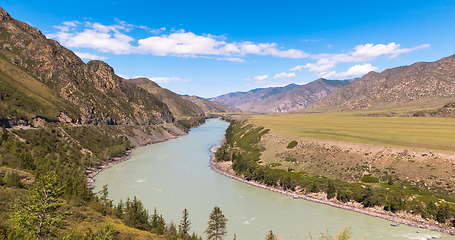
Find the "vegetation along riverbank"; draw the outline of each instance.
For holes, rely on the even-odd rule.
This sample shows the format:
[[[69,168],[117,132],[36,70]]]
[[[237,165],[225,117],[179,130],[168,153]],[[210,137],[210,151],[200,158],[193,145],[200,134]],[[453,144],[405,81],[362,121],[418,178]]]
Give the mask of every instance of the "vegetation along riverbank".
[[[269,133],[268,129],[251,124],[247,121],[231,120],[231,124],[226,133],[225,141],[216,151],[212,159],[212,167],[218,172],[238,180],[284,194],[294,198],[301,198],[387,219],[392,221],[410,225],[453,234],[455,233],[453,218],[455,211],[452,197],[432,192],[389,177],[380,181],[345,181],[312,175],[303,171],[295,171],[291,169],[280,169],[272,164],[265,165],[261,160],[261,154],[265,149],[259,144],[262,137]]]

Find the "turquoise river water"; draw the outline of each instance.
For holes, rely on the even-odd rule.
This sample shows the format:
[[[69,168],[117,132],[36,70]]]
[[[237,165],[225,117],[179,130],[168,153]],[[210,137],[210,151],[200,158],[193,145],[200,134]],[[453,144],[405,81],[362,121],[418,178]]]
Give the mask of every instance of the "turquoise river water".
[[[449,239],[455,240],[455,237],[444,234],[402,225],[395,227],[390,226],[391,222],[362,214],[304,200],[292,198],[234,180],[214,172],[209,166],[210,154],[210,147],[217,145],[222,141],[228,123],[218,119],[210,119],[203,125],[194,129],[186,136],[160,143],[138,148],[132,152],[130,160],[118,164],[99,173],[95,179],[95,191],[107,184],[109,188],[109,197],[116,202],[135,196],[141,199],[151,213],[155,207],[169,221],[178,222],[184,207],[189,210],[193,230],[202,236],[206,226],[208,215],[214,206],[219,206],[228,219],[227,230],[229,234],[226,239],[231,239],[235,232],[238,240],[263,240],[267,231],[272,230],[278,235],[280,240],[303,240],[318,237],[320,233],[336,233],[347,227],[351,228],[354,239],[382,240],[405,239],[412,239],[421,240],[434,238]]]

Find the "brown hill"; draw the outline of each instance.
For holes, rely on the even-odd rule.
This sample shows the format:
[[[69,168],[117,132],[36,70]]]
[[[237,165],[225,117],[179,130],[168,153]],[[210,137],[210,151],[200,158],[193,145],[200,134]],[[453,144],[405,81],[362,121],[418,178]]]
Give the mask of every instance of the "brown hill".
[[[351,85],[338,89],[315,105],[316,108],[335,108],[343,110],[353,110],[374,108],[386,106],[390,104],[395,104],[401,106],[415,104],[419,102],[433,100],[439,100],[443,103],[448,101],[455,96],[455,55],[453,55],[434,62],[421,62],[406,66],[388,69],[380,73],[374,72],[369,73],[352,83]]]
[[[247,112],[286,112],[304,109],[323,98],[336,89],[350,83],[350,80],[335,80],[319,79],[304,85],[291,84],[284,87],[275,87],[255,89],[247,92],[238,92],[221,95],[213,99],[229,106],[235,107]]]
[[[174,116],[179,119],[183,118],[192,117],[201,118],[205,116],[204,111],[198,105],[167,89],[161,87],[154,82],[146,78],[136,78],[128,80],[129,83],[132,83],[144,89],[155,96],[161,101],[167,105]]]
[[[3,101],[0,105],[4,118],[29,118],[42,115],[49,119],[57,120],[59,115],[64,116],[65,121],[75,122],[85,124],[135,124],[146,125],[173,122],[174,118],[167,105],[153,95],[116,75],[111,67],[102,61],[91,61],[86,64],[71,51],[61,46],[58,42],[46,38],[39,30],[12,18],[7,12],[0,8],[0,79],[0,95]]]

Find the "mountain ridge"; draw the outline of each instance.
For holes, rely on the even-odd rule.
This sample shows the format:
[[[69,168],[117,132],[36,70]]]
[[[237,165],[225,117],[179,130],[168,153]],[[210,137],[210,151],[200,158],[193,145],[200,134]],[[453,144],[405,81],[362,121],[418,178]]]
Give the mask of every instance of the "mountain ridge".
[[[229,106],[236,107],[243,111],[252,112],[259,112],[263,113],[270,112],[284,112],[295,111],[307,108],[324,97],[337,88],[351,83],[352,80],[329,80],[321,78],[303,85],[291,84],[281,87],[258,88],[245,92],[236,92],[225,94],[214,98],[211,100],[221,102]]]
[[[176,118],[186,114],[190,117],[203,118],[205,114],[198,106],[184,99],[172,92],[156,85],[155,91],[148,91],[134,82],[116,75],[113,68],[103,61],[93,60],[85,63],[73,52],[60,45],[57,41],[48,38],[39,30],[25,23],[12,18],[4,9],[0,8],[0,63],[2,67],[0,71],[1,82],[0,91],[0,96],[4,101],[0,105],[2,122],[9,121],[13,123],[20,120],[29,121],[38,117],[51,121],[60,121],[77,124],[138,125],[151,125],[175,122]],[[27,86],[40,86],[32,90]],[[31,102],[39,103],[33,108]],[[186,106],[178,108],[179,104]]]
[[[357,110],[374,108],[383,105],[394,104],[409,105],[419,101],[424,101],[432,99],[438,99],[445,103],[455,96],[455,54],[450,56],[442,58],[433,62],[417,62],[407,66],[403,66],[387,69],[381,72],[371,72],[358,79],[350,85],[336,90],[324,99],[314,105],[314,109],[335,108],[346,110]]]

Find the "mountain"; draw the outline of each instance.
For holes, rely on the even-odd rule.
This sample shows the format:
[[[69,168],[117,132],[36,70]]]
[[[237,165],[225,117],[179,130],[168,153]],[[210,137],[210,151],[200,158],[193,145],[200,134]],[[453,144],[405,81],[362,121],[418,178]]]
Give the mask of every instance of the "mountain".
[[[174,118],[168,107],[157,98],[115,74],[113,69],[105,63],[100,61],[91,61],[86,64],[71,51],[61,46],[58,42],[48,39],[37,29],[10,17],[6,11],[0,10],[0,57],[2,85],[1,96],[8,101],[17,103],[6,108],[3,103],[2,110],[6,109],[7,117],[14,117],[12,113],[17,112],[22,114],[15,117],[30,117],[43,115],[47,118],[57,120],[59,116],[64,116],[67,121],[84,124],[154,124],[172,122]],[[35,101],[39,104],[28,104]],[[65,102],[61,106],[60,102]]]
[[[240,112],[239,108],[231,107],[229,106],[220,102],[209,100],[196,96],[181,96],[185,99],[192,102],[198,106],[207,114],[211,113],[230,112]]]
[[[203,112],[195,105],[168,90],[162,89],[157,85],[150,84],[146,87],[139,80],[133,81],[127,80],[115,74],[113,68],[101,61],[91,61],[84,63],[78,56],[55,41],[47,38],[37,29],[23,22],[13,19],[7,12],[0,8],[0,117],[3,122],[30,121],[38,117],[51,121],[69,122],[78,124],[139,125],[153,125],[174,122],[176,117],[184,115],[203,117]]]
[[[349,110],[367,109],[381,107],[391,104],[398,105],[413,105],[430,101],[441,101],[441,103],[446,103],[452,100],[455,96],[455,55],[453,55],[434,62],[419,62],[411,65],[388,69],[380,73],[376,72],[371,72],[357,80],[350,85],[338,89],[322,100],[313,106],[316,108],[333,108]]]
[[[142,88],[155,96],[161,101],[165,103],[169,108],[173,115],[178,119],[192,117],[201,118],[205,116],[205,112],[199,106],[194,103],[175,93],[167,89],[161,87],[154,82],[146,78],[137,78],[133,79],[129,79],[128,82],[136,85]]]
[[[291,84],[283,87],[260,88],[245,92],[238,92],[222,95],[215,98],[212,100],[223,103],[229,106],[235,107],[248,112],[286,112],[304,109],[323,98],[336,89],[349,84],[352,80],[329,80],[321,78],[304,85]]]

